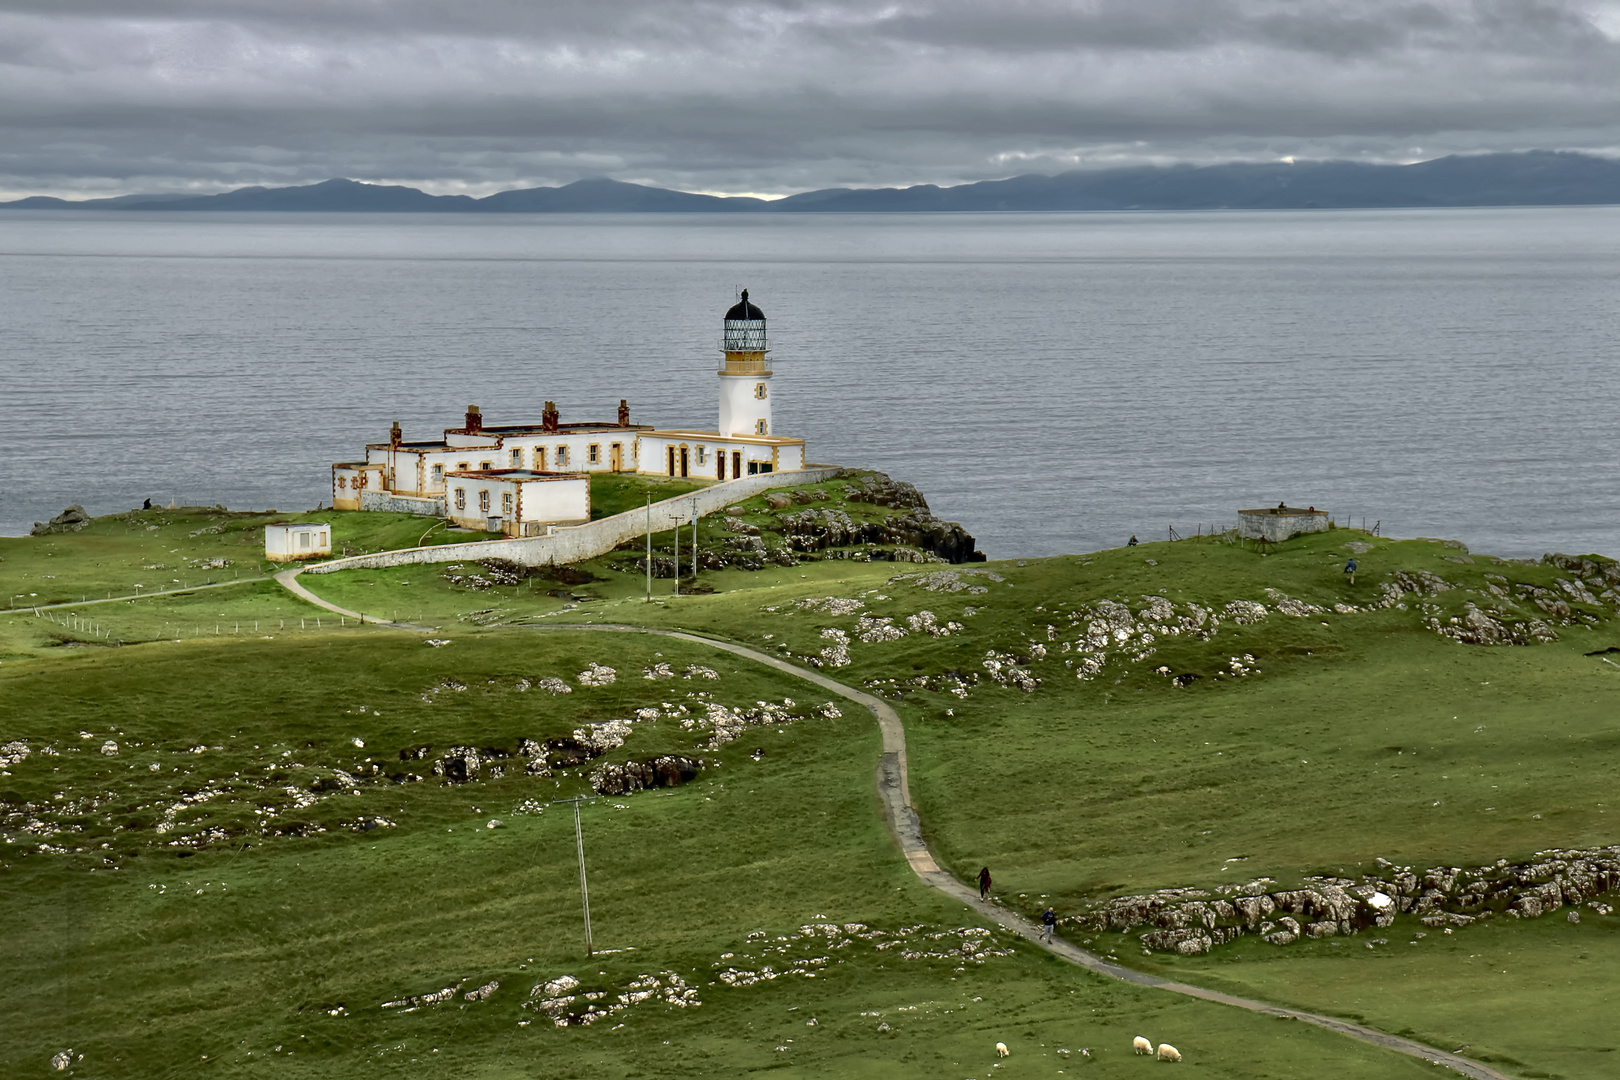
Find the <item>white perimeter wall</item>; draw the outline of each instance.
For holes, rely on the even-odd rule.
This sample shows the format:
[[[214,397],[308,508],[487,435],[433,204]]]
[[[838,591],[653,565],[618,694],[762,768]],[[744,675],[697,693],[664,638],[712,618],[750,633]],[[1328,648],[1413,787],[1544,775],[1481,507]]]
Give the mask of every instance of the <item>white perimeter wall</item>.
[[[343,570],[498,558],[529,566],[573,564],[600,556],[647,531],[649,510],[642,508],[577,526],[558,528],[549,536],[520,539],[508,539],[412,548],[340,559],[310,567],[307,572],[322,573]],[[829,466],[797,471],[746,476],[653,504],[651,508],[651,527],[656,533],[689,523],[694,509],[701,517],[766,490],[817,483],[840,476],[842,468]]]

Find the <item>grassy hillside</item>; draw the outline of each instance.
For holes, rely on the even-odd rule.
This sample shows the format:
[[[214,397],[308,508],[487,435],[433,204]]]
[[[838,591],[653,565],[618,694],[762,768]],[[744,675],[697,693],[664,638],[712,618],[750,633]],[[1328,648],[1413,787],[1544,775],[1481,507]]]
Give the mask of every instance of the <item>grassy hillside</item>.
[[[736,706],[803,695],[803,686],[676,642],[513,632],[468,634],[437,650],[405,634],[149,646],[17,664],[0,681],[8,734],[34,749],[3,777],[8,810],[0,892],[8,910],[6,1076],[45,1075],[56,1052],[83,1054],[74,1075],[142,1077],[207,1067],[218,1075],[715,1076],[772,1068],[812,1075],[930,1076],[989,1068],[996,1040],[1018,1050],[998,1076],[1049,1076],[1090,1047],[1101,1076],[1135,1067],[1128,1041],[1141,1028],[1177,1038],[1210,1076],[1289,1076],[1330,1054],[1344,1076],[1416,1076],[1423,1067],[1304,1028],[1272,1035],[1273,1022],[1086,976],[988,931],[915,881],[894,854],[870,789],[877,737],[866,717],[816,718],[763,726],[714,751],[700,780],[676,789],[601,799],[584,807],[597,957],[584,958],[570,811],[547,801],[582,790],[578,774],[536,778],[491,755],[477,781],[447,785],[426,767],[455,743],[497,750],[705,693]],[[629,1003],[590,1025],[559,1027],[531,990],[566,975],[580,982],[562,1017]],[[697,739],[672,718],[638,721],[623,754],[665,751]],[[608,658],[618,667],[612,685],[586,687],[577,672]],[[718,677],[643,679],[660,662],[677,672],[708,666]],[[565,679],[571,693],[547,694],[544,678]],[[440,1004],[406,1000],[453,988]],[[464,997],[498,981],[487,1000]]]
[[[897,561],[865,541],[706,571],[648,602],[630,551],[564,574],[503,576],[504,568],[465,563],[304,577],[305,584],[349,608],[421,618],[434,636],[341,625],[261,581],[84,610],[114,632],[100,638],[31,613],[0,618],[0,743],[22,743],[1,779],[0,891],[17,926],[6,978],[15,1026],[0,1072],[44,1075],[51,1053],[85,1052],[77,1075],[151,1075],[194,1063],[234,1074],[727,1075],[764,1068],[823,1075],[1109,1075],[1146,1065],[1128,1052],[1135,1033],[1174,1042],[1210,1076],[1401,1075],[1429,1068],[1320,1032],[1096,979],[994,934],[910,877],[883,828],[872,781],[878,741],[870,718],[792,679],[692,644],[563,629],[574,623],[635,623],[693,629],[788,657],[889,697],[907,723],[913,793],[936,855],[964,879],[989,863],[1004,903],[1077,915],[1112,895],[1376,871],[1376,857],[1421,866],[1513,860],[1545,848],[1612,843],[1617,670],[1594,652],[1618,644],[1613,593],[1594,575],[1468,554],[1458,546],[1337,531],[1270,548],[1194,540],[1045,560],[953,566]],[[1334,1012],[1501,1062],[1517,1075],[1602,1076],[1612,1054],[1597,1007],[1614,993],[1604,960],[1619,919],[1584,910],[1582,922],[1500,920],[1443,934],[1404,916],[1379,933],[1276,947],[1245,938],[1200,957],[1142,956],[1133,937],[1073,932],[1125,961],[1271,1000]],[[168,519],[157,529],[103,518],[82,533],[0,542],[0,578],[12,593],[112,590],[137,560],[246,558],[256,524]],[[587,792],[596,770],[662,756],[702,762],[690,784],[598,799],[584,808],[598,944],[605,956],[584,961],[570,812],[548,801]],[[757,501],[700,525],[704,556],[734,553],[753,527],[767,552],[783,547],[804,505]],[[558,1027],[529,992],[564,974],[580,980],[565,1016],[654,992],[588,1025]],[[835,481],[819,505],[880,526],[902,510],[849,500]],[[568,741],[616,720],[624,741],[570,766]],[[351,543],[387,542],[356,514]],[[612,683],[582,676],[595,663],[616,669]],[[1005,1064],[988,1056],[997,1039],[1015,1049]],[[406,1000],[455,987],[439,1004]],[[1357,544],[1356,584],[1341,570]],[[487,1001],[464,994],[499,981]]]

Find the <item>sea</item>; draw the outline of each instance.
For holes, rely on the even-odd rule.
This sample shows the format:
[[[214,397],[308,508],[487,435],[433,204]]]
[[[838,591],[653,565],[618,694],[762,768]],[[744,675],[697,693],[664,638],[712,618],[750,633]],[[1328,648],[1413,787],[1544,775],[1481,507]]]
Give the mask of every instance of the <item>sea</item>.
[[[992,559],[1076,553],[1232,526],[1238,509],[1289,502],[1386,535],[1459,538],[1477,553],[1530,558],[1547,551],[1620,554],[1616,342],[1620,332],[1620,207],[1499,209],[849,215],[473,215],[0,212],[0,534],[21,534],[73,503],[100,515],[154,502],[300,511],[328,502],[331,463],[357,459],[398,420],[409,440],[434,437],[477,403],[490,425],[538,421],[544,400],[556,400],[564,422],[611,419],[624,397],[636,423],[713,427],[722,314],[744,286],[769,318],[776,430],[808,439],[810,461],[880,470],[921,487],[938,516],[962,522]]]

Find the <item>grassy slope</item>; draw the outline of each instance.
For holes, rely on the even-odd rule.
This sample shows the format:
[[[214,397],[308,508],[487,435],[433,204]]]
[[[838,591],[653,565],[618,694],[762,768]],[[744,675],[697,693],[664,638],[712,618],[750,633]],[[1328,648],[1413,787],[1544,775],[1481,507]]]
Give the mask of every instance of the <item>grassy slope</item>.
[[[656,502],[708,486],[713,482],[693,479],[646,477],[637,474],[593,473],[589,475],[592,519],[609,516],[644,506],[648,495]]]
[[[1009,900],[1035,908],[1046,896],[1066,907],[1105,893],[1364,866],[1375,854],[1420,864],[1513,856],[1547,846],[1611,841],[1606,794],[1613,790],[1614,690],[1603,680],[1616,673],[1580,653],[1613,643],[1612,626],[1561,629],[1564,640],[1525,649],[1460,647],[1421,627],[1416,609],[1292,619],[1279,613],[1254,626],[1223,625],[1215,640],[1162,639],[1148,661],[1112,660],[1101,676],[1080,683],[1063,666],[1059,645],[1029,667],[1045,681],[1033,695],[982,683],[962,700],[947,693],[908,688],[897,701],[911,735],[912,784],[934,844],[946,861],[966,877],[983,861],[993,865]],[[1339,600],[1364,605],[1397,568],[1430,569],[1463,587],[1431,601],[1445,617],[1493,574],[1549,586],[1562,572],[1480,559],[1460,566],[1437,544],[1375,541],[1353,591],[1341,575],[1344,533],[1295,542],[1266,557],[1231,545],[1185,543],[988,567],[1007,581],[978,580],[985,594],[934,593],[893,577],[934,567],[834,562],[703,575],[720,592],[643,604],[640,584],[597,565],[603,580],[582,588],[600,599],[560,612],[561,601],[527,585],[509,601],[501,590],[470,591],[441,578],[392,571],[311,579],[335,600],[358,593],[431,609],[464,642],[497,642],[530,656],[524,631],[474,632],[465,615],[494,606],[496,619],[646,621],[706,631],[797,655],[818,650],[823,627],[853,630],[856,617],[796,610],[793,601],[826,596],[863,597],[866,612],[898,619],[926,608],[967,628],[955,636],[853,645],[854,663],[836,674],[853,683],[956,671],[973,675],[987,650],[1026,650],[1030,641],[1072,639],[1066,609],[1107,596],[1140,606],[1143,593],[1209,605],[1264,596],[1265,585],[1324,606]],[[1359,940],[1286,949],[1244,944],[1170,966],[1230,980],[1248,993],[1367,1017],[1377,1025],[1483,1046],[1489,1054],[1559,1076],[1603,1075],[1604,1046],[1573,1041],[1556,1053],[1549,1032],[1576,1031],[1606,983],[1600,972],[1562,984],[1554,932],[1607,941],[1611,920],[1589,916],[1581,926],[1495,926],[1407,947],[1416,960],[1393,979],[1388,954],[1362,949]],[[780,788],[755,789],[749,810],[710,849],[748,853],[749,831],[791,815],[753,800],[846,785],[851,804],[864,799],[865,864],[891,874],[875,808],[862,726],[828,742],[826,757],[782,768]],[[838,881],[845,908],[807,912],[786,889],[782,927],[824,912],[840,919],[903,918],[935,901],[915,892],[903,873],[867,892],[846,870],[859,844],[830,843],[825,831],[784,835],[783,843],[823,848],[824,860],[802,871]],[[1447,948],[1519,950],[1539,992],[1516,1015],[1498,989],[1485,993],[1471,967],[1449,963]],[[973,1039],[1052,1006],[1048,992],[1030,986],[1102,992],[1081,976],[1010,968],[990,1027],[972,1030]],[[1288,1055],[1313,1052],[1310,1038],[1266,1036],[1248,1075],[1293,1075]],[[1252,1036],[1246,1021],[1199,1016],[1201,1065]],[[928,1041],[952,1048],[914,1059],[922,1076],[929,1067],[955,1069],[957,1029],[938,1006]],[[365,657],[366,671],[389,634],[318,635],[322,651]],[[713,1012],[671,1015],[693,1039],[747,1026]],[[912,973],[891,986],[900,995],[924,996],[956,985]],[[714,776],[671,796],[635,795],[627,805],[686,805]],[[1229,657],[1249,653],[1260,671],[1243,679],[1215,679]],[[257,671],[271,645],[242,641],[226,654]],[[197,656],[198,644],[144,646],[119,655]],[[1185,690],[1150,671],[1159,664],[1207,676]],[[428,840],[405,824],[380,843],[398,849]],[[1120,1033],[1138,1009],[1170,1007],[1125,993]],[[826,1005],[792,996],[807,1007],[850,1009],[855,989],[839,990]],[[1330,1039],[1326,1053],[1356,1070],[1361,1053]],[[567,873],[551,883],[558,912],[572,912]],[[84,658],[28,666],[55,681]],[[868,1044],[821,1060],[846,1073]],[[680,916],[696,925],[711,917],[694,894]],[[598,1028],[557,1033],[597,1048]],[[736,928],[699,932],[712,951]],[[664,878],[638,879],[636,890],[655,896]],[[730,1035],[713,1052],[748,1056]],[[1074,1042],[1106,1045],[1103,1037],[1082,1027]],[[761,876],[760,891],[781,890],[781,874]],[[1379,988],[1378,1010],[1368,1009],[1368,987]],[[782,764],[773,750],[754,771]],[[466,789],[442,789],[453,807]],[[338,675],[323,675],[312,686],[337,685]]]
[[[287,806],[278,789],[296,760],[311,771],[389,761],[400,745],[538,737],[672,695],[683,684],[631,678],[638,663],[716,662],[709,652],[671,642],[514,632],[467,634],[439,651],[401,635],[146,647],[15,664],[0,682],[9,735],[62,748],[56,758],[37,753],[9,771],[7,801],[101,800],[60,822],[84,830],[49,839],[85,850],[47,858],[8,844],[0,884],[11,943],[4,962],[8,1027],[0,1073],[44,1075],[48,1055],[67,1046],[87,1055],[78,1075],[151,1077],[206,1066],[218,1075],[711,1076],[774,1068],[805,1075],[933,1076],[988,1067],[995,1040],[1017,1048],[1001,1076],[1055,1076],[1058,1046],[1094,1046],[1099,1076],[1138,1067],[1127,1046],[1139,1029],[1175,1038],[1209,1076],[1293,1076],[1329,1056],[1342,1076],[1414,1076],[1425,1068],[1315,1032],[1096,979],[1021,948],[976,967],[851,947],[817,977],[732,989],[708,984],[722,953],[762,960],[748,934],[788,935],[810,920],[958,928],[964,913],[912,879],[882,828],[870,779],[877,734],[863,716],[760,730],[716,756],[724,763],[687,788],[600,801],[586,808],[598,948],[628,950],[582,961],[570,819],[565,810],[510,814],[517,801],[571,790],[520,775],[458,787],[412,784],[334,793],[301,816],[331,831],[309,838],[255,834],[251,805]],[[612,994],[639,973],[677,971],[701,991],[701,1009],[640,1005],[613,1025],[558,1030],[521,1004],[530,985],[566,972]],[[212,823],[239,832],[186,858],[151,834],[152,810],[208,779],[229,792],[184,812],[180,834]],[[610,651],[625,677],[611,687],[550,698],[512,690],[514,675],[567,674]],[[503,988],[489,1001],[385,1012],[381,1002],[463,981],[462,990],[499,978]],[[803,691],[741,664],[721,663],[713,690],[723,701]],[[398,826],[358,835],[338,826],[358,813],[390,816]],[[451,674],[469,688],[420,701],[420,691]],[[110,735],[121,743],[113,758],[94,751]]]
[[[1497,1063],[1513,1074],[1528,1077],[1597,1077],[1614,1075],[1620,1045],[1612,1020],[1616,965],[1620,963],[1620,927],[1589,912],[1577,927],[1556,916],[1529,922],[1489,922],[1447,935],[1403,920],[1393,929],[1363,937],[1388,942],[1369,949],[1367,940],[1310,941],[1284,950],[1245,940],[1211,957],[1158,959],[1150,965],[1166,974],[1242,994],[1280,1000],[1354,1018],[1382,1029],[1406,1033],[1447,1049],[1468,1045],[1468,1055]]]

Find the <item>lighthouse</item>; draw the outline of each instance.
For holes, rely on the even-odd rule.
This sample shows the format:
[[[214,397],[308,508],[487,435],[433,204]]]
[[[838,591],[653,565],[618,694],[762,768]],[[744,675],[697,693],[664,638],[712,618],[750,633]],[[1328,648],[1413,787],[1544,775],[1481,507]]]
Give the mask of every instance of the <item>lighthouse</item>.
[[[718,373],[720,384],[718,433],[723,436],[769,436],[773,434],[770,389],[771,370],[767,366],[768,347],[765,316],[759,308],[749,301],[748,291],[743,289],[739,302],[725,313],[722,346],[724,361]]]

